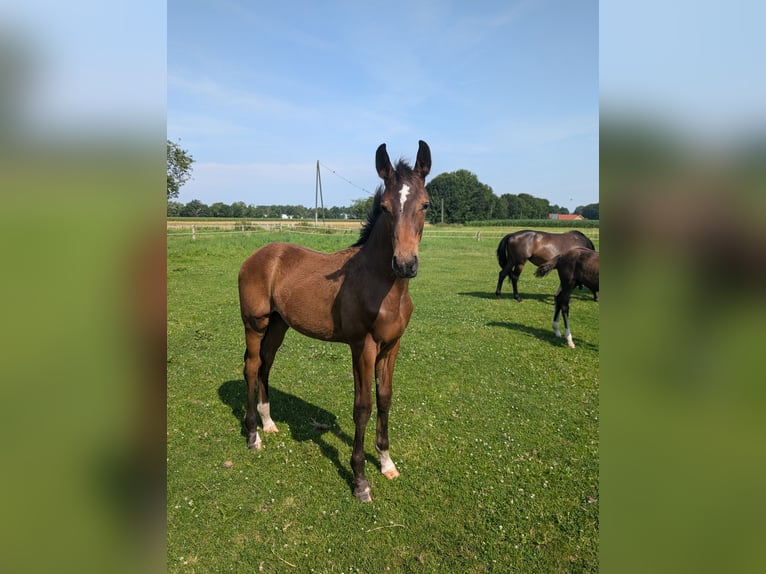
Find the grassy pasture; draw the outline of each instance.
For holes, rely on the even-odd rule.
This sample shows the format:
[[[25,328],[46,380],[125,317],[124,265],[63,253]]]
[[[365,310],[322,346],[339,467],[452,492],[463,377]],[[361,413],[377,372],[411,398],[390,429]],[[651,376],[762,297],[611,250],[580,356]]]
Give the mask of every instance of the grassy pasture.
[[[421,245],[421,272],[409,285],[416,311],[404,336],[394,376],[394,395],[390,419],[391,455],[402,475],[391,482],[380,475],[374,448],[374,414],[367,431],[367,474],[373,493],[373,503],[361,504],[352,496],[350,464],[353,390],[350,353],[345,345],[320,342],[289,331],[272,370],[272,415],[281,432],[263,436],[265,449],[248,451],[242,429],[246,392],[242,376],[243,330],[239,316],[236,284],[239,265],[255,248],[274,240],[298,242],[326,252],[347,246],[356,238],[345,235],[281,233],[241,233],[168,237],[168,379],[167,564],[169,572],[595,572],[598,568],[598,472],[599,308],[587,290],[575,292],[570,308],[576,350],[553,336],[550,326],[557,276],[536,279],[530,263],[519,281],[522,303],[513,302],[507,281],[500,301],[493,297],[499,268],[494,254],[498,239],[512,229],[481,229],[481,238],[426,234]]]

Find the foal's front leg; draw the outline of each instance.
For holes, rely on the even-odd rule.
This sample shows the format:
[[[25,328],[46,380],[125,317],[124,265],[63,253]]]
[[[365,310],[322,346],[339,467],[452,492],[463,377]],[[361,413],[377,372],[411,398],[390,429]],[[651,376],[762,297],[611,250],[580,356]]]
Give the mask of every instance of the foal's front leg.
[[[386,478],[391,479],[398,477],[399,473],[389,454],[388,420],[392,394],[392,380],[394,368],[401,340],[397,340],[391,348],[376,360],[376,389],[377,411],[376,434],[376,448],[380,459],[381,471]]]
[[[353,418],[355,426],[355,431],[351,462],[354,477],[353,484],[353,493],[361,502],[368,502],[372,500],[371,492],[365,474],[365,463],[364,444],[366,427],[371,415],[371,383],[373,375],[376,355],[376,346],[372,338],[368,337],[363,344],[352,345],[352,354],[354,377],[354,403]]]

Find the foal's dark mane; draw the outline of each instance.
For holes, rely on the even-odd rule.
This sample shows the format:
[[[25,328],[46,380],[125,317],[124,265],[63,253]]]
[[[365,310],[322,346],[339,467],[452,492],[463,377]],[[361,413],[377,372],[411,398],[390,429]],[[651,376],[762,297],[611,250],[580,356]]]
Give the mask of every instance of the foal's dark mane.
[[[363,245],[370,237],[375,224],[382,211],[380,204],[382,195],[384,191],[384,187],[380,184],[376,190],[373,200],[373,204],[371,209],[367,215],[367,220],[363,225],[358,239],[353,245],[354,247]],[[409,179],[413,176],[413,168],[403,159],[399,159],[395,168],[395,177],[397,182],[401,182],[402,180]]]

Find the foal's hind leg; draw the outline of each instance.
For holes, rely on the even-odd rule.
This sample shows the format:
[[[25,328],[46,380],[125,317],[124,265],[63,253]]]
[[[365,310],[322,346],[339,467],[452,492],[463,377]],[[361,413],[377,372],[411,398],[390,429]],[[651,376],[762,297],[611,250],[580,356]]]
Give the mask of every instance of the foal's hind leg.
[[[269,433],[274,433],[279,431],[270,416],[269,389],[269,375],[276,354],[284,339],[288,326],[279,314],[272,314],[268,328],[261,343],[260,352],[261,363],[259,371],[259,379],[260,383],[257,409],[262,422],[264,432]]]
[[[564,335],[568,345],[571,348],[575,348],[570,329],[569,322],[569,293],[567,293],[567,297],[562,306],[562,313],[565,327],[565,331]]]
[[[246,338],[246,348],[244,356],[244,367],[243,372],[247,385],[247,408],[245,420],[245,425],[248,433],[247,444],[248,448],[261,449],[262,443],[257,428],[257,416],[255,408],[256,394],[260,395],[261,391],[258,379],[258,373],[261,365],[260,352],[260,346],[265,330],[264,326],[259,331],[256,327],[262,320],[254,319],[250,325],[245,324]]]
[[[247,410],[245,423],[248,434],[247,444],[249,448],[261,449],[262,443],[257,428],[257,419],[259,414],[265,432],[276,432],[277,429],[270,416],[268,393],[268,381],[269,373],[276,351],[280,346],[288,327],[278,315],[253,318],[245,321],[246,341],[246,349],[244,359],[244,376],[248,387]]]
[[[559,317],[561,310],[561,302],[560,297],[562,290],[562,288],[560,284],[554,296],[554,305],[555,307],[552,325],[553,330],[556,337],[561,337],[562,335],[559,329]]]
[[[569,325],[569,305],[571,294],[571,289],[564,290],[560,287],[559,291],[556,296],[556,309],[554,317],[554,331],[557,337],[561,336],[558,326],[557,317],[560,311],[563,318],[565,329],[564,336],[570,348],[575,348],[572,337]]]

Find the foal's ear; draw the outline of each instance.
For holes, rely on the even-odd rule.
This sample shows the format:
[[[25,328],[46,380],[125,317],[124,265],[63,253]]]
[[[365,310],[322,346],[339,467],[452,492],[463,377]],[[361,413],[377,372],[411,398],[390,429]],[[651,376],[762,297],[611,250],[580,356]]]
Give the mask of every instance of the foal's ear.
[[[431,155],[429,145],[424,141],[419,139],[419,148],[418,150],[415,168],[415,173],[419,175],[424,180],[430,171],[431,165]]]
[[[379,177],[385,180],[394,174],[394,170],[390,161],[390,159],[386,150],[386,144],[384,143],[377,148],[376,155],[376,167]]]

